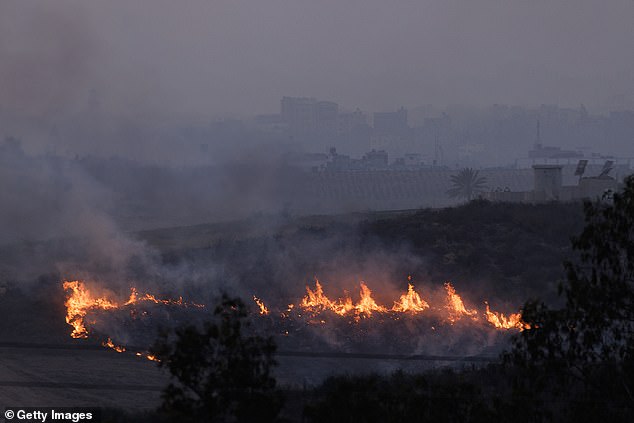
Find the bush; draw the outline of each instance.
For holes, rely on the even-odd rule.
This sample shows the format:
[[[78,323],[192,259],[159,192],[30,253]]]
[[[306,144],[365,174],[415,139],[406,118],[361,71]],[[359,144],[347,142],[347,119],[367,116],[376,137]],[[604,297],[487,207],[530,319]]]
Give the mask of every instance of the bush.
[[[231,299],[224,295],[214,312],[217,321],[207,322],[201,330],[193,325],[176,330],[173,336],[163,335],[152,350],[160,361],[160,366],[168,369],[173,379],[163,393],[162,410],[179,421],[205,421],[270,422],[275,420],[282,406],[282,399],[276,388],[276,381],[271,375],[271,369],[276,364],[273,357],[276,348],[272,338],[243,335],[242,331],[247,313],[245,304],[239,299]]]

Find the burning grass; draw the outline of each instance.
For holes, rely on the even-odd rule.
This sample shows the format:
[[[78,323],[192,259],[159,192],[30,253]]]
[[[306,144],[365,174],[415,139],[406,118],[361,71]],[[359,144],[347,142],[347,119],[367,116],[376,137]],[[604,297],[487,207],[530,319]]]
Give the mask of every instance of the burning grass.
[[[443,352],[454,347],[448,345],[458,345],[467,336],[481,347],[488,345],[491,333],[526,329],[527,325],[521,320],[521,313],[505,314],[491,311],[487,302],[484,312],[468,307],[450,282],[444,284],[444,296],[435,302],[418,290],[409,277],[407,290],[388,306],[380,303],[365,282],[359,282],[358,296],[346,294],[333,300],[327,296],[321,283],[317,279],[313,287],[307,286],[305,296],[281,309],[269,306],[259,297],[253,295],[255,324],[262,332],[281,335],[281,344],[291,348],[327,349],[331,347],[347,350],[382,349],[388,348],[395,351],[429,351],[432,346],[445,345]],[[205,316],[209,313],[205,306],[182,298],[161,298],[149,293],[140,293],[133,286],[126,300],[118,300],[112,296],[95,294],[82,281],[66,281],[63,285],[66,292],[66,322],[73,328],[69,336],[76,338],[103,337],[102,345],[120,353],[128,351],[130,340],[137,345],[150,345],[160,326],[167,322],[174,324]],[[146,352],[135,352],[140,356],[153,360]]]
[[[408,290],[395,301],[391,308],[378,304],[372,296],[372,292],[364,282],[360,282],[359,299],[355,304],[349,294],[336,300],[332,300],[327,297],[320,282],[316,280],[314,289],[306,286],[306,294],[299,304],[300,309],[309,314],[316,315],[329,311],[341,316],[352,316],[357,320],[370,317],[375,313],[397,317],[402,314],[407,315],[419,315],[423,313],[427,313],[442,317],[446,321],[452,325],[463,318],[468,318],[476,322],[485,322],[497,329],[514,329],[524,330],[526,326],[521,319],[521,313],[510,314],[507,318],[504,314],[491,311],[487,302],[485,300],[486,309],[484,314],[479,314],[478,310],[467,308],[461,296],[457,294],[455,289],[449,281],[443,285],[446,292],[445,302],[442,306],[431,307],[428,301],[424,299],[411,282],[411,278],[408,278]]]

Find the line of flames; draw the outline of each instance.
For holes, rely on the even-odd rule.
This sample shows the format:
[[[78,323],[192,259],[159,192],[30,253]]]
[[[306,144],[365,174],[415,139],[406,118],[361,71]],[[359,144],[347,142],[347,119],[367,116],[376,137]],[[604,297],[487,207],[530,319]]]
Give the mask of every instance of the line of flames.
[[[306,294],[297,305],[305,312],[316,314],[329,310],[341,316],[352,315],[357,320],[362,317],[371,317],[373,313],[403,313],[418,314],[430,309],[429,303],[422,298],[409,279],[408,290],[389,308],[378,304],[372,296],[372,292],[364,282],[360,282],[359,301],[355,303],[348,294],[334,301],[327,297],[320,282],[316,279],[314,290],[306,285]],[[120,303],[106,297],[95,297],[82,281],[64,281],[63,286],[64,290],[70,293],[67,297],[65,304],[67,310],[66,321],[72,328],[71,338],[87,338],[89,333],[86,327],[85,319],[88,313],[95,310],[111,310],[134,305],[143,302],[184,307],[191,306],[201,308],[205,305],[192,302],[186,303],[182,297],[175,299],[160,299],[149,293],[141,294],[133,287],[127,300]],[[452,324],[464,317],[479,320],[477,310],[467,308],[451,283],[447,282],[443,285],[446,291],[445,308],[447,312],[447,320]],[[485,301],[486,309],[484,314],[485,320],[497,329],[529,329],[529,325],[522,321],[521,313],[506,315],[490,310],[489,304]],[[270,310],[260,298],[253,296],[260,315],[268,315]],[[102,345],[118,352],[125,352],[126,348],[116,344],[109,338]],[[157,358],[148,353],[137,352],[136,356],[141,356],[156,362]],[[283,316],[287,317],[296,305],[290,304]]]
[[[360,283],[359,301],[355,304],[349,295],[334,301],[327,297],[320,282],[316,280],[314,289],[306,286],[306,294],[302,299],[299,305],[304,311],[316,314],[328,310],[342,316],[349,315],[354,315],[357,320],[360,316],[368,317],[375,313],[386,313],[391,312],[417,314],[430,309],[429,303],[423,299],[415,290],[410,278],[407,293],[401,295],[391,308],[380,305],[372,298],[372,292],[364,282]],[[447,311],[447,320],[452,324],[464,317],[478,321],[478,311],[474,309],[468,309],[450,282],[446,282],[444,286],[446,293],[445,303],[444,307]],[[523,330],[529,327],[521,318],[521,313],[510,314],[508,317],[501,313],[491,311],[487,302],[484,316],[487,322],[499,329],[516,329]],[[293,307],[289,306],[289,311]],[[261,307],[265,307],[263,303]]]
[[[109,336],[106,341],[101,344],[103,346],[111,349],[118,353],[123,353],[128,350],[123,346],[115,344]],[[139,357],[144,357],[151,361],[159,362],[162,361],[154,355],[150,353],[146,352],[136,352],[135,355]]]
[[[63,285],[64,291],[70,291],[65,303],[66,311],[66,322],[74,328],[70,337],[77,338],[88,338],[88,331],[85,324],[86,315],[91,311],[98,310],[110,310],[133,305],[143,302],[148,302],[158,304],[186,307],[193,306],[201,309],[205,305],[192,302],[186,303],[182,297],[175,299],[158,299],[153,295],[148,293],[140,295],[136,288],[132,287],[128,300],[122,303],[119,303],[106,297],[95,297],[82,281],[64,281]]]

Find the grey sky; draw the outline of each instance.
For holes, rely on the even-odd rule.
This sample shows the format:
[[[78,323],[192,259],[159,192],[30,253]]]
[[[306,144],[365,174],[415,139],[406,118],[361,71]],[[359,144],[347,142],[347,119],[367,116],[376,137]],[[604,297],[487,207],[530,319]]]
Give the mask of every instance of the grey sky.
[[[463,104],[484,105],[495,103],[530,105],[553,103],[576,106],[583,103],[593,111],[634,107],[634,1],[630,0],[496,0],[318,0],[160,0],[56,1],[3,0],[0,6],[0,108],[20,114],[56,113],[81,107],[92,88],[96,89],[105,109],[120,114],[165,113],[182,116],[207,116],[217,114],[250,114],[276,111],[282,95],[313,96],[337,101],[345,106],[381,111],[399,106]]]

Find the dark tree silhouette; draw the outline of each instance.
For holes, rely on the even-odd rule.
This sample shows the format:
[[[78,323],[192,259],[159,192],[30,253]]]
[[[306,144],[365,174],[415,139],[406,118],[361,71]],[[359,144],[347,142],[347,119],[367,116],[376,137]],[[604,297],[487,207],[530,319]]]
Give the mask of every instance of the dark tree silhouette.
[[[565,307],[554,310],[537,301],[526,303],[522,318],[534,328],[524,331],[516,340],[510,358],[516,363],[534,370],[533,375],[540,374],[544,381],[549,379],[544,371],[560,376],[559,385],[570,391],[572,385],[582,395],[611,405],[610,410],[623,410],[634,411],[634,175],[626,179],[623,191],[614,195],[610,201],[585,202],[584,206],[586,226],[580,235],[572,240],[573,250],[579,254],[575,260],[565,262],[566,277],[559,287],[565,301]]]
[[[315,389],[314,399],[305,407],[304,417],[308,422],[383,423],[418,422],[491,422],[496,417],[477,386],[470,382],[462,380],[461,376],[446,368],[443,372],[430,372],[414,375],[398,371],[391,375],[382,375],[338,376],[329,378],[319,387]]]
[[[224,296],[214,312],[217,321],[206,323],[201,332],[195,325],[177,329],[172,340],[168,334],[164,334],[156,343],[153,352],[160,360],[160,366],[169,369],[173,380],[163,393],[163,410],[182,421],[210,421],[265,422],[274,421],[282,406],[282,399],[276,388],[276,381],[271,375],[271,369],[276,364],[273,357],[276,348],[272,338],[264,338],[257,336],[244,336],[243,331],[247,314],[246,305],[239,299],[232,299]]]
[[[463,198],[469,201],[473,199],[475,195],[485,190],[487,181],[485,177],[478,176],[479,171],[469,168],[464,168],[457,174],[451,176],[452,187],[445,192],[452,198]]]

